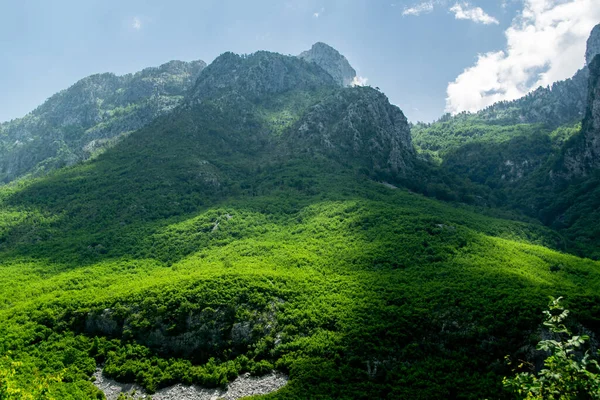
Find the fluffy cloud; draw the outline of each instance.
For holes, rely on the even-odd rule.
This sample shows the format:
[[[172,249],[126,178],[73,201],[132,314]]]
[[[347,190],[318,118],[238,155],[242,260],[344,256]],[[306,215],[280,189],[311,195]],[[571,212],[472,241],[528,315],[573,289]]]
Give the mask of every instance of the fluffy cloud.
[[[596,0],[525,0],[523,9],[505,32],[507,42],[506,49],[479,55],[475,65],[464,70],[447,88],[446,110],[453,113],[464,111],[475,111],[502,100],[513,100],[540,86],[546,86],[556,81],[568,78],[584,65],[585,44],[591,30],[600,20],[600,8]]]
[[[142,27],[142,23],[139,17],[134,17],[131,24],[132,28],[136,30],[140,30]]]
[[[482,8],[478,7],[474,7],[467,3],[458,3],[449,9],[454,14],[456,19],[470,20],[477,23],[487,24],[499,24],[498,20],[484,12]]]
[[[421,14],[426,13],[433,11],[434,7],[434,5],[433,1],[426,1],[428,2],[423,2],[412,7],[408,7],[403,10],[402,15],[405,16],[417,16]]]
[[[359,76],[355,76],[353,79],[352,83],[351,81],[351,86],[364,86],[367,84],[368,80],[368,78]]]

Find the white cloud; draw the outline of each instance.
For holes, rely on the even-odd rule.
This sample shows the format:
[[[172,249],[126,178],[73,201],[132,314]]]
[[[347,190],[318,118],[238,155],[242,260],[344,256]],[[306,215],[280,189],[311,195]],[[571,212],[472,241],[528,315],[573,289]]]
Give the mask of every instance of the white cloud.
[[[402,15],[405,16],[417,16],[424,13],[428,13],[434,10],[434,5],[433,1],[427,1],[416,5],[412,7],[408,7],[403,10]]]
[[[368,80],[368,78],[359,76],[355,76],[353,79],[352,83],[351,81],[351,86],[364,86],[367,84]]]
[[[142,27],[142,23],[139,17],[134,17],[131,24],[132,28],[136,30],[140,30]]]
[[[470,20],[477,23],[487,24],[499,24],[499,21],[495,18],[485,13],[482,8],[478,7],[472,7],[469,3],[457,3],[449,9],[454,14],[456,19]]]
[[[524,0],[523,9],[505,32],[507,42],[505,50],[495,51],[479,55],[476,64],[464,70],[447,88],[446,111],[454,113],[462,111],[476,111],[498,101],[516,99],[541,86],[546,86],[556,81],[571,77],[579,68],[583,67],[586,41],[592,28],[600,21],[600,8],[596,0]]]

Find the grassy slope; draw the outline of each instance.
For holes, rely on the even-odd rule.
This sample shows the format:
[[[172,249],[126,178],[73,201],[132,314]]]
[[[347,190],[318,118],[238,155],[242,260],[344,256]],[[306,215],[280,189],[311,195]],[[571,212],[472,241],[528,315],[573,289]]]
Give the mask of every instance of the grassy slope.
[[[95,390],[88,380],[97,362],[105,362],[105,371],[122,380],[135,380],[151,390],[178,381],[220,385],[246,369],[258,374],[273,366],[291,373],[290,385],[268,398],[490,398],[500,396],[501,376],[509,372],[502,360],[506,353],[529,358],[548,295],[565,295],[576,319],[587,328],[600,331],[598,263],[549,250],[563,246],[560,236],[537,224],[483,216],[469,207],[455,207],[402,190],[393,190],[365,179],[350,168],[315,159],[283,162],[262,158],[272,139],[255,133],[269,128],[268,121],[212,110],[169,117],[133,135],[92,162],[57,172],[49,177],[5,188],[1,191],[0,238],[0,353],[10,352],[10,359],[22,361],[12,384],[31,390],[32,377],[63,373],[63,383],[50,384],[52,393],[59,399],[95,398]],[[189,328],[190,320],[205,323],[204,340],[193,353],[159,346],[149,340],[158,328],[169,338],[177,338]],[[85,322],[107,309],[122,326],[111,335],[90,331]],[[250,322],[252,339],[241,344],[233,339],[233,327]],[[263,113],[267,120],[294,119],[277,109],[286,106],[276,103]]]

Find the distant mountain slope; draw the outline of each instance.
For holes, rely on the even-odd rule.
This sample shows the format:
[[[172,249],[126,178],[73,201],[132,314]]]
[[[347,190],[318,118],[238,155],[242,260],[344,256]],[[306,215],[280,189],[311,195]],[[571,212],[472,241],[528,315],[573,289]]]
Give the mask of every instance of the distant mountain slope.
[[[36,175],[89,158],[121,136],[138,129],[177,106],[185,93],[192,85],[206,64],[202,61],[186,62],[172,61],[156,68],[148,68],[138,73],[119,76],[112,74],[98,74],[82,79],[71,87],[53,96],[25,117],[0,124],[0,182],[8,182],[28,174]]]
[[[445,152],[457,149],[461,144],[480,141],[503,141],[510,138],[504,135],[498,135],[498,126],[534,125],[545,129],[547,133],[563,125],[573,125],[581,121],[585,114],[589,73],[588,66],[584,65],[572,78],[557,82],[548,88],[540,87],[521,98],[511,101],[504,101],[496,103],[476,113],[463,112],[453,116],[448,113],[434,123],[418,123],[412,129],[416,147],[427,153],[441,156]],[[586,52],[586,63],[590,63],[594,55],[600,54],[600,24],[591,31]],[[519,129],[516,129],[510,136],[519,136]]]

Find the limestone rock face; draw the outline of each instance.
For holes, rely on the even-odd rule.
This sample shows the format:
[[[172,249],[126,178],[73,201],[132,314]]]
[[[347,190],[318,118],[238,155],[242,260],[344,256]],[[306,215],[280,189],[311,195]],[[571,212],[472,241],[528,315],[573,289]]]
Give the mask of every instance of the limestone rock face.
[[[325,43],[318,42],[313,45],[311,49],[301,53],[298,57],[307,61],[315,63],[332,76],[337,84],[341,86],[350,86],[356,75],[356,71],[352,67],[346,58],[336,50]]]
[[[365,87],[355,87],[338,90],[308,110],[290,133],[288,138],[291,148],[301,152],[323,154],[343,162],[356,163],[382,177],[392,176],[405,177],[408,171],[412,169],[415,155],[407,119],[399,108],[390,104],[386,96],[373,88]]]
[[[587,41],[587,45],[585,57],[587,66],[591,63],[596,54],[600,54],[600,23],[592,29],[590,36]]]
[[[580,134],[573,138],[566,149],[563,160],[562,171],[558,174],[565,174],[566,178],[570,178],[588,175],[593,170],[600,168],[600,55],[596,55],[589,66],[590,76],[588,88],[588,103]]]
[[[141,128],[157,117],[170,111],[179,104],[206,64],[202,61],[185,62],[172,61],[158,67],[148,68],[136,73],[119,76],[109,73],[92,75],[79,81],[69,88],[54,95],[36,109],[24,117],[0,125],[0,182],[8,182],[27,174],[39,174],[84,160],[109,145],[122,135]]]

